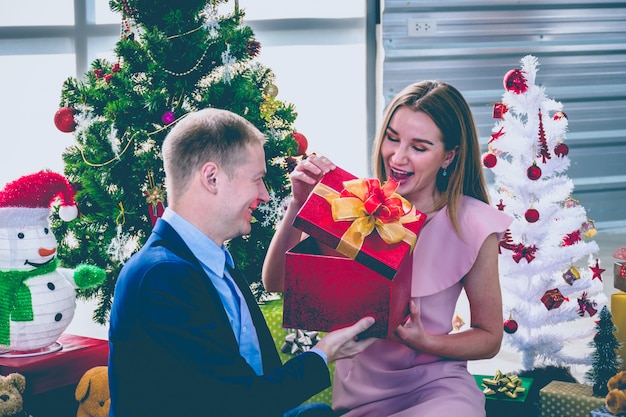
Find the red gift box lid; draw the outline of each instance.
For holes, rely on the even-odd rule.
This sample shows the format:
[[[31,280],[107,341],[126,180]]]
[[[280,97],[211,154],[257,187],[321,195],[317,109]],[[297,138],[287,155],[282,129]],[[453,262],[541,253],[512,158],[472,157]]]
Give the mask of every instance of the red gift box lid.
[[[352,258],[351,254],[343,252],[338,246],[351,224],[349,221],[333,221],[331,204],[316,190],[330,188],[339,194],[344,188],[344,182],[358,178],[342,169],[337,167],[322,178],[298,213],[293,223],[294,226],[326,245],[336,249],[345,255]],[[365,238],[365,239],[354,259],[365,266],[379,273],[389,279],[393,279],[404,258],[411,253],[413,248],[405,241],[389,244],[384,241],[375,230]],[[417,236],[427,218],[423,213],[417,212],[417,220],[403,224],[404,228]]]

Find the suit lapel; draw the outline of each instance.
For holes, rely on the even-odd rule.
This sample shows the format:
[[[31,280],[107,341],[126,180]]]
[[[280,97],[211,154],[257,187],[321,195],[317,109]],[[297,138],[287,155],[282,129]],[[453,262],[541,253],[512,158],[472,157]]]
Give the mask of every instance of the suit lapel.
[[[229,272],[243,295],[250,312],[259,340],[263,364],[264,372],[274,369],[282,364],[272,337],[265,319],[247,282],[241,272],[236,268],[229,268]],[[178,253],[178,255],[195,263],[202,272],[202,267],[191,251],[183,240],[169,224],[161,219],[158,219],[153,229],[153,234],[159,235],[164,241],[168,242],[168,247],[173,251]],[[215,296],[219,299],[215,289]]]

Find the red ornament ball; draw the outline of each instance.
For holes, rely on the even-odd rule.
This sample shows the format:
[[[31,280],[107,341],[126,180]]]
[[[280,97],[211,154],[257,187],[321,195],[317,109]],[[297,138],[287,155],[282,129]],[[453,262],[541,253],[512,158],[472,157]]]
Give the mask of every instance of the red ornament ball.
[[[487,153],[483,158],[483,165],[487,168],[493,168],[497,163],[497,158],[495,154],[491,153]]]
[[[74,117],[75,110],[70,107],[62,107],[55,113],[54,120],[55,126],[62,132],[68,133],[75,131],[76,123]]]
[[[555,146],[554,151],[555,155],[559,157],[566,156],[567,156],[569,151],[569,147],[564,143],[560,143]]]
[[[541,168],[534,164],[528,168],[527,171],[527,175],[529,179],[534,180],[538,180],[541,176],[542,173]]]
[[[511,334],[515,333],[518,329],[518,324],[515,320],[511,319],[506,319],[504,322],[504,331],[509,334]]]
[[[534,223],[538,220],[540,216],[538,211],[533,208],[529,208],[525,213],[525,219],[530,223]]]
[[[518,69],[513,69],[507,72],[503,80],[503,83],[505,90],[513,92],[517,94],[521,94],[527,91],[528,87],[526,83],[526,79],[522,71]]]
[[[306,137],[302,134],[298,132],[293,132],[293,134],[292,135],[298,146],[297,151],[297,156],[301,156],[305,155],[308,147],[308,141]]]

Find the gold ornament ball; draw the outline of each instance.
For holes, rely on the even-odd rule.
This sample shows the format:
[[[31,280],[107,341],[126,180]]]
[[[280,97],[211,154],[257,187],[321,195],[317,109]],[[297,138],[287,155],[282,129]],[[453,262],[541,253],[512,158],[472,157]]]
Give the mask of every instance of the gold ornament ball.
[[[272,97],[276,97],[278,93],[278,87],[275,85],[271,83],[267,85],[264,90],[265,93]]]

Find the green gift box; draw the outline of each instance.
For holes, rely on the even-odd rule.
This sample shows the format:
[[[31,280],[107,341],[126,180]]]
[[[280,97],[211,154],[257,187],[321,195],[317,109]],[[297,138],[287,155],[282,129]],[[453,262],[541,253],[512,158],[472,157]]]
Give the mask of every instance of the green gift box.
[[[532,415],[532,405],[527,397],[533,382],[533,378],[519,377],[522,386],[525,390],[517,394],[516,398],[511,398],[501,392],[488,395],[485,395],[486,399],[485,408],[487,417],[494,417],[511,416],[520,417]],[[484,379],[492,380],[495,375],[474,375],[478,387],[485,392],[486,385],[484,383]]]
[[[594,396],[592,386],[588,385],[559,381],[552,381],[540,390],[541,413],[541,417],[589,417],[591,411],[605,405],[605,397],[601,396]]]
[[[269,300],[259,306],[264,316],[269,328],[280,357],[283,363],[294,357],[290,351],[285,352],[283,348],[288,335],[294,331],[283,327],[283,299]],[[313,402],[321,402],[330,406],[332,399],[332,386],[310,398],[306,403]],[[329,366],[331,377],[331,383],[333,379],[335,365],[333,361]],[[324,333],[320,333],[319,335],[320,339]]]

